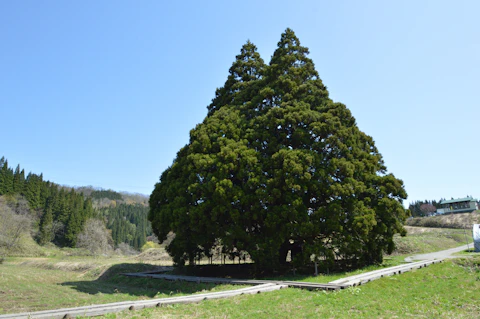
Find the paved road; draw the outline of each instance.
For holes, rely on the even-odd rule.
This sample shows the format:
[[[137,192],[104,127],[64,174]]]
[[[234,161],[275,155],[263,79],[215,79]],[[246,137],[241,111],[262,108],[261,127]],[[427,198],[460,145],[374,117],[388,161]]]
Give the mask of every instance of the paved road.
[[[460,256],[452,256],[452,254],[469,249],[473,249],[473,243],[471,243],[471,244],[446,250],[431,253],[425,254],[421,254],[412,256],[405,258],[406,263],[407,262],[411,262],[415,260],[439,260],[449,258],[456,258]]]

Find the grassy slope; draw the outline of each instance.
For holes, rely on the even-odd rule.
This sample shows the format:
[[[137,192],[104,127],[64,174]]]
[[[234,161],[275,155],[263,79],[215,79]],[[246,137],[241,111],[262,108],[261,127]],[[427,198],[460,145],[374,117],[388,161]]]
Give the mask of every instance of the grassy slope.
[[[471,213],[453,214],[440,215],[436,216],[426,217],[420,217],[412,218],[407,220],[406,224],[410,226],[431,227],[442,227],[451,228],[466,229],[472,232],[472,225],[480,223],[480,209]]]
[[[468,231],[461,229],[435,228],[419,227],[414,227],[406,226],[407,231],[408,233],[406,237],[397,236],[394,238],[397,248],[393,255],[416,254],[427,253],[452,248],[473,242],[472,231]]]
[[[476,265],[461,266],[456,262],[449,261],[398,276],[383,278],[365,285],[331,293],[309,291],[289,288],[284,290],[257,295],[241,296],[229,299],[206,301],[197,304],[168,306],[163,308],[111,314],[102,318],[477,318],[480,310],[480,296],[477,292],[480,288],[480,273],[478,269],[480,258],[476,258]]]

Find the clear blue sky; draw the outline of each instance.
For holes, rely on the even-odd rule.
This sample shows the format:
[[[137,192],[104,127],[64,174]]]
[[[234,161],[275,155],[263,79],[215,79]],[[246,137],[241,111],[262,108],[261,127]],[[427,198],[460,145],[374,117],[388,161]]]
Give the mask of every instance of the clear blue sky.
[[[283,31],[289,26],[295,31],[302,44],[310,49],[310,55],[333,100],[346,104],[356,118],[359,128],[374,138],[389,170],[404,181],[409,196],[408,201],[480,195],[479,95],[480,55],[480,1],[244,1],[240,2],[220,1],[24,1],[4,0],[0,2],[0,156],[5,156],[13,167],[19,164],[28,172],[43,173],[45,179],[71,186],[91,185],[114,190],[150,194],[161,173],[171,164],[178,150],[188,142],[190,130],[203,120],[216,88],[224,84],[230,66],[244,43],[249,39],[257,46],[264,60],[268,62]]]

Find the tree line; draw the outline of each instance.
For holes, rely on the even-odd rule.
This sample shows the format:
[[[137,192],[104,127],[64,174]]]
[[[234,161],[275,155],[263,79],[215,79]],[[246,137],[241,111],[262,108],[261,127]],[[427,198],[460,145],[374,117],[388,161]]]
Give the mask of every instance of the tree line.
[[[21,206],[16,214],[3,215],[13,220],[21,218],[29,220],[29,224],[35,229],[34,234],[35,240],[41,245],[52,243],[60,247],[76,247],[79,235],[85,228],[87,220],[92,219],[99,221],[91,224],[99,226],[99,222],[108,230],[106,236],[111,244],[117,246],[122,243],[128,244],[138,250],[145,244],[147,235],[151,235],[151,223],[147,220],[148,208],[144,205],[133,203],[129,199],[129,204],[123,203],[123,198],[121,194],[111,190],[101,190],[88,188],[88,197],[82,192],[78,192],[75,188],[63,187],[49,181],[45,181],[42,174],[28,173],[25,177],[25,172],[18,164],[15,170],[9,166],[8,160],[3,156],[0,160],[0,196],[11,198],[13,208]],[[103,199],[107,199],[109,206],[100,206]],[[139,195],[134,195],[130,197],[135,199]],[[101,227],[96,227],[97,230],[103,231]],[[4,200],[1,205],[5,205]]]
[[[381,263],[384,252],[391,253],[394,248],[393,236],[397,233],[405,234],[403,224],[408,214],[401,203],[407,196],[402,182],[389,172],[372,138],[360,131],[353,116],[344,104],[332,101],[308,54],[308,49],[302,45],[292,30],[286,29],[268,65],[264,62],[253,43],[248,41],[241,49],[230,69],[225,85],[217,90],[204,121],[191,130],[189,143],[179,150],[171,166],[163,172],[151,195],[149,216],[154,231],[161,241],[173,230],[175,237],[167,249],[177,264],[194,264],[199,258],[211,256],[216,249],[238,257],[249,255],[258,269],[274,268],[284,263],[289,251],[295,264],[304,265],[316,260],[327,265],[341,259],[359,265]]]
[[[438,201],[434,200],[423,200],[425,201],[418,200],[409,204],[409,208],[411,216],[414,217],[423,217],[428,216],[437,211],[438,208],[441,208],[440,202],[445,199],[442,199]]]

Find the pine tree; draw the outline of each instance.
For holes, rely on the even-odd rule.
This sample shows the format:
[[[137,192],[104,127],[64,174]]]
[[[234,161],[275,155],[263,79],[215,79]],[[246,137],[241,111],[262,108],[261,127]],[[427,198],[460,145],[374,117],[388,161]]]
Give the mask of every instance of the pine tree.
[[[40,232],[38,240],[39,244],[44,245],[47,243],[51,242],[54,238],[53,225],[53,214],[51,208],[49,208],[44,214],[41,219],[40,222]]]
[[[83,230],[87,217],[84,210],[84,203],[83,196],[75,193],[76,192],[72,189],[68,195],[68,205],[70,206],[68,219],[65,226],[65,244],[70,247],[76,247],[77,235]]]
[[[87,219],[97,217],[96,215],[95,217],[95,212],[93,207],[92,200],[89,198],[87,198],[84,202],[84,209],[83,207],[85,217],[87,221]],[[83,194],[81,194],[81,197],[83,197]]]
[[[13,194],[14,192],[13,183],[14,175],[13,171],[8,165],[8,160],[7,160],[2,157],[3,163],[0,170],[0,195],[7,194]]]
[[[0,159],[0,195],[6,194],[5,193],[4,187],[5,183],[5,160],[6,162],[5,157],[2,156]],[[6,168],[8,168],[7,166]]]
[[[14,173],[13,184],[13,193],[18,194],[19,194],[23,193],[25,180],[24,170],[20,170],[20,165],[17,165],[17,166]]]
[[[259,80],[261,80],[265,65],[263,60],[260,56],[255,45],[249,41],[244,45],[242,46],[240,54],[236,56],[236,59],[229,70],[229,75],[225,84],[222,88],[216,90],[215,97],[207,108],[210,116],[211,115],[222,107],[228,105],[242,105],[253,98],[257,94]]]
[[[27,199],[32,210],[36,210],[40,208],[41,206],[41,198],[40,196],[42,185],[41,186],[42,179],[40,176],[30,173],[27,176],[25,184],[25,196]]]

